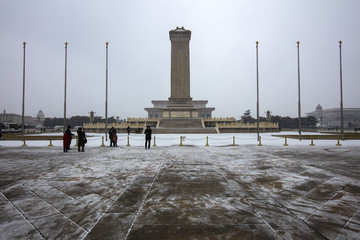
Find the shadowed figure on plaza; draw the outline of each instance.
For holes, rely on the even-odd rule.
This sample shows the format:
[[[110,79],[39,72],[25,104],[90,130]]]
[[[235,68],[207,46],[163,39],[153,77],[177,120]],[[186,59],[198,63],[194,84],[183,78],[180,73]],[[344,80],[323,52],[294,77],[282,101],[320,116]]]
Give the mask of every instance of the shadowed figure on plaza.
[[[117,134],[116,129],[114,129],[112,135],[112,141],[113,147],[117,147],[118,145],[117,144],[118,138]]]
[[[150,127],[151,126],[147,126],[146,130],[144,131],[145,137],[145,149],[150,149],[150,147],[151,137],[152,131]]]
[[[110,127],[112,128],[109,130],[109,137],[110,143],[110,147],[114,146],[113,137],[114,139],[114,134],[115,130],[114,127]]]
[[[80,153],[80,148],[81,146],[81,151],[84,152],[84,149],[85,145],[87,142],[86,136],[84,131],[82,127],[79,127],[77,131],[78,137],[78,150]]]

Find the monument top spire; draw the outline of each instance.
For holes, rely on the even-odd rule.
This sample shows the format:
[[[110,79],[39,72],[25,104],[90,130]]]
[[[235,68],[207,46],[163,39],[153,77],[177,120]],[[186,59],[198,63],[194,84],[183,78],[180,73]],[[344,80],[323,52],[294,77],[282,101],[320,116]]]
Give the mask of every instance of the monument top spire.
[[[183,27],[179,28],[181,27],[176,27],[176,29],[169,31],[172,32],[191,32],[191,31],[186,29]]]
[[[189,42],[191,37],[191,31],[184,28],[185,27],[178,28],[180,27],[176,27],[176,29],[169,31],[170,40],[173,42]]]

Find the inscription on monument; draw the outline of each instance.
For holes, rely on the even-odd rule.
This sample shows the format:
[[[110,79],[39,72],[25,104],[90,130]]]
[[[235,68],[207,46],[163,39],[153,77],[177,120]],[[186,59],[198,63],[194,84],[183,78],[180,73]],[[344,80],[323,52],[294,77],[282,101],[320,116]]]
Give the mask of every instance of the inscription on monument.
[[[186,111],[182,112],[178,111],[174,111],[172,112],[171,113],[171,117],[176,118],[190,118],[190,112]]]
[[[181,88],[183,87],[184,80],[182,72],[183,71],[182,62],[182,50],[177,50],[178,59],[177,68],[178,66],[177,71],[178,75],[177,78],[179,79],[178,83],[178,87]]]
[[[170,116],[169,112],[165,111],[162,113],[162,117],[165,118],[169,118]]]

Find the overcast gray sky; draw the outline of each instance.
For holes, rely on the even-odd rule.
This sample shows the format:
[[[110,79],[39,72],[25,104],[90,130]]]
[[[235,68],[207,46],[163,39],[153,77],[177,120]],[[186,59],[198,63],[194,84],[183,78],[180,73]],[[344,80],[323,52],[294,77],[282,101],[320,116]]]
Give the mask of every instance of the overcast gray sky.
[[[170,49],[169,31],[182,26],[192,31],[190,46],[190,67],[191,95],[193,99],[209,101],[208,106],[216,108],[212,115],[218,117],[232,116],[239,118],[248,108],[256,117],[256,40],[259,45],[260,115],[265,115],[265,111],[270,110],[275,115],[297,117],[297,53],[296,42],[300,40],[300,56],[302,113],[313,111],[319,102],[324,108],[336,108],[340,107],[339,40],[342,40],[344,107],[359,107],[360,71],[360,1],[356,0],[262,0],[133,0],[123,1],[63,0],[59,1],[37,0],[0,0],[0,110],[21,115],[22,107],[23,41],[27,42],[26,49],[26,92],[25,115],[35,116],[41,108],[47,117],[62,117],[64,100],[64,42],[68,42],[68,63],[67,116],[86,115],[92,110],[99,116],[105,116],[105,77],[106,53],[105,42],[109,41],[109,85],[108,116],[131,117],[143,117],[147,115],[143,107],[152,107],[151,100],[167,100],[170,95]]]

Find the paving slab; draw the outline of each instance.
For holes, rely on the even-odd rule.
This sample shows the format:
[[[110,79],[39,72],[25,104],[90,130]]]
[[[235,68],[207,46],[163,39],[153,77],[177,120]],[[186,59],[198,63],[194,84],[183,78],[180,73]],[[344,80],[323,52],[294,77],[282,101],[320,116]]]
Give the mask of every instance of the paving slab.
[[[98,147],[87,148],[85,154],[73,150],[65,154],[60,147],[0,147],[0,239],[185,239],[360,239],[360,152],[357,147],[279,147],[237,146],[215,147],[188,147],[170,146],[166,147],[153,147],[150,151],[137,147],[102,148]]]

